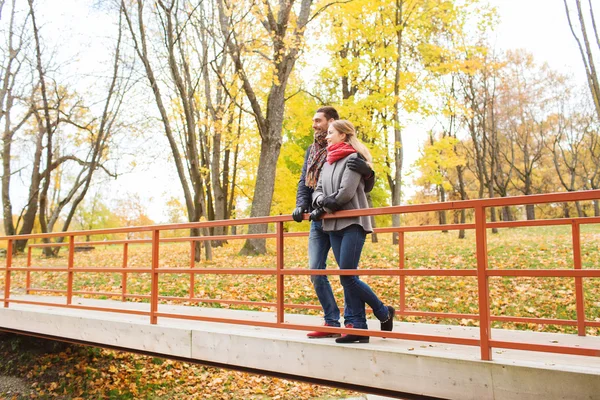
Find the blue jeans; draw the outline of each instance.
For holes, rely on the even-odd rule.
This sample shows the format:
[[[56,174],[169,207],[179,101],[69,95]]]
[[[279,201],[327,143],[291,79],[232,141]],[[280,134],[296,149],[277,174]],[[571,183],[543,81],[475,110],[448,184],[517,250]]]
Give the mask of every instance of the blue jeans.
[[[308,249],[309,265],[309,269],[326,269],[326,263],[329,251],[331,247],[329,235],[322,230],[322,221],[312,221],[310,228]],[[335,298],[329,281],[327,275],[311,275],[310,278],[315,290],[317,296],[323,309],[325,322],[329,325],[339,327],[340,311]]]
[[[367,329],[365,303],[371,307],[376,317],[381,321],[387,320],[389,315],[388,309],[381,301],[366,283],[360,280],[358,276],[352,275],[353,276],[340,276],[341,283],[344,289],[346,308],[345,317],[347,322],[352,323],[355,329]],[[332,249],[336,260],[341,269],[357,269],[366,236],[365,232],[361,226],[355,224],[339,231],[328,232]]]

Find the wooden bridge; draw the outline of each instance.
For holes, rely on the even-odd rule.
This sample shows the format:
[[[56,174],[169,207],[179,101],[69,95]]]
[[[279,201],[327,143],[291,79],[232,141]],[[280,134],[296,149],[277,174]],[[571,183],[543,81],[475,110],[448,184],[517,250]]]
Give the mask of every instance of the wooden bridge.
[[[583,279],[600,278],[597,258],[593,268],[582,268],[580,230],[581,225],[600,223],[599,217],[522,221],[488,222],[485,210],[491,207],[598,200],[600,191],[578,192],[381,208],[341,212],[332,217],[472,209],[476,218],[473,224],[378,228],[379,233],[399,233],[399,264],[397,269],[367,269],[355,271],[291,269],[284,266],[285,239],[305,234],[284,232],[284,223],[292,219],[287,216],[102,230],[1,237],[7,244],[3,305],[0,309],[0,330],[112,348],[348,388],[402,398],[509,399],[569,398],[594,399],[600,391],[600,337],[586,335],[586,328],[600,328],[600,321],[586,319],[586,304],[583,288]],[[309,308],[313,306],[286,303],[284,277],[313,274],[397,276],[400,292],[398,315],[477,320],[479,327],[398,322],[393,332],[380,332],[377,323],[367,332],[373,338],[369,344],[340,345],[330,339],[308,340],[305,333],[321,323],[317,317],[285,312],[290,309]],[[488,269],[487,229],[494,228],[571,225],[573,260],[572,269]],[[573,279],[575,284],[576,318],[572,320],[553,318],[529,318],[490,314],[489,278],[503,276],[544,278],[557,277]],[[250,224],[274,224],[273,231],[253,237],[276,239],[275,268],[197,268],[194,263],[195,241],[246,239],[249,235],[161,238],[161,231]],[[467,229],[475,230],[477,269],[413,269],[404,266],[404,234],[408,232]],[[406,276],[471,277],[477,279],[479,312],[475,314],[414,311],[406,308]],[[276,282],[276,302],[254,302],[235,299],[198,298],[194,292],[194,277],[199,274],[225,274],[275,276]],[[76,265],[74,255],[78,237],[90,235],[140,233],[151,233],[151,239],[128,239],[100,242],[106,245],[123,245],[123,265],[119,268]],[[121,294],[73,290],[73,275],[88,273],[121,273]],[[190,267],[168,268],[159,266],[160,247],[169,242],[190,242]],[[578,335],[491,329],[491,321],[577,326]],[[31,248],[58,245],[67,247],[66,266],[41,267],[32,265]],[[190,291],[187,297],[161,296],[160,275],[187,274],[190,278]],[[66,237],[65,243],[29,244],[27,266],[13,266],[12,248],[15,240]],[[128,268],[128,245],[148,243],[153,249],[149,268]],[[65,278],[64,290],[31,287],[32,272],[48,274],[62,272]],[[175,305],[179,303],[218,303],[272,308],[274,312],[245,311]],[[127,293],[127,278],[133,274],[150,274],[150,291],[143,295]],[[13,286],[11,279],[16,274],[26,274],[24,287]],[[365,331],[334,328],[321,328],[325,331],[365,334]],[[87,298],[94,296],[117,298],[122,301]],[[136,303],[124,300],[136,297],[146,302]],[[54,296],[39,296],[43,291]]]

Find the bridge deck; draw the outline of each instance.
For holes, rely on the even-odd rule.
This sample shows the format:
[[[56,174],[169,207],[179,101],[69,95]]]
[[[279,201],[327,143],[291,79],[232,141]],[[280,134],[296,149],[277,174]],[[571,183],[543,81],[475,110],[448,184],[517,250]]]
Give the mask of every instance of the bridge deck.
[[[399,396],[409,394],[461,399],[537,399],[543,398],[594,399],[600,392],[600,358],[502,349],[493,349],[493,361],[481,361],[479,347],[372,337],[369,344],[337,345],[333,339],[307,339],[303,331],[266,328],[218,323],[159,318],[157,325],[151,325],[147,316],[130,315],[45,306],[11,304],[9,308],[0,308],[0,329],[28,332],[170,357],[305,379],[359,386],[364,390]],[[492,337],[496,340],[545,344],[561,344],[600,349],[600,337],[503,330],[493,330]],[[275,321],[274,313],[165,305],[159,305],[159,312],[254,320]],[[478,339],[479,328],[428,324],[396,323],[394,331]],[[72,304],[149,311],[149,304],[75,298]],[[286,322],[318,326],[321,319],[311,316],[286,314]],[[10,299],[64,303],[64,298],[20,295]],[[370,329],[379,330],[379,322],[370,320]]]

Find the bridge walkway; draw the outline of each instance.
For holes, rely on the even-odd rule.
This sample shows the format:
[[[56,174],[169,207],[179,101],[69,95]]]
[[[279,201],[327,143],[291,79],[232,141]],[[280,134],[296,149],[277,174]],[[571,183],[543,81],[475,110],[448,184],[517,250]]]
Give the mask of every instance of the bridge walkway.
[[[157,324],[151,324],[146,316],[58,307],[63,304],[66,298],[15,294],[11,300],[56,302],[57,307],[11,303],[10,308],[0,308],[0,329],[169,358],[346,388],[393,397],[410,398],[487,399],[597,399],[600,394],[600,358],[507,349],[493,349],[493,361],[481,360],[479,347],[462,345],[372,337],[369,344],[338,344],[332,339],[308,339],[303,331],[211,322],[160,318]],[[536,332],[491,329],[494,340],[550,345],[557,344],[600,349],[600,337]],[[160,304],[158,312],[260,321],[275,321],[275,313]],[[397,322],[393,331],[456,338],[479,338],[479,327],[471,327]],[[150,304],[73,297],[73,305],[116,308],[149,312]],[[322,322],[318,317],[285,313],[285,322],[317,326]],[[379,330],[379,321],[369,321],[369,329]]]

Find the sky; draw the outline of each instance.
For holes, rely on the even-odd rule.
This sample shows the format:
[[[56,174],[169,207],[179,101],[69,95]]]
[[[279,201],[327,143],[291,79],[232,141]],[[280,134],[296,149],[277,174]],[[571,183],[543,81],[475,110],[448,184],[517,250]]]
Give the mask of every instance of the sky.
[[[555,70],[572,75],[578,84],[585,85],[585,76],[580,55],[567,23],[563,0],[489,0],[490,5],[496,6],[501,20],[496,30],[493,39],[498,50],[523,48],[532,53],[537,62],[546,62]],[[105,58],[99,48],[103,48],[103,44],[98,42],[98,37],[105,37],[112,28],[111,23],[99,13],[89,8],[92,1],[70,0],[61,0],[61,7],[53,7],[54,1],[47,1],[43,11],[44,21],[51,21],[52,29],[58,28],[59,40],[70,40],[72,52],[66,56],[66,62],[79,76],[84,75],[95,76]],[[163,206],[171,196],[184,198],[173,165],[159,161],[141,166],[136,173],[124,174],[116,180],[104,182],[102,189],[114,198],[121,198],[137,194],[148,211],[149,217],[158,223],[166,221],[167,216]],[[413,121],[404,129],[405,165],[409,168],[419,157],[419,147],[432,127],[432,121]],[[25,191],[16,189],[14,202],[17,206],[26,196]],[[405,193],[405,198],[409,197],[414,191],[408,177]],[[152,151],[156,160],[168,157],[160,157],[160,149],[153,149],[143,151]],[[81,51],[76,49],[88,49]]]

